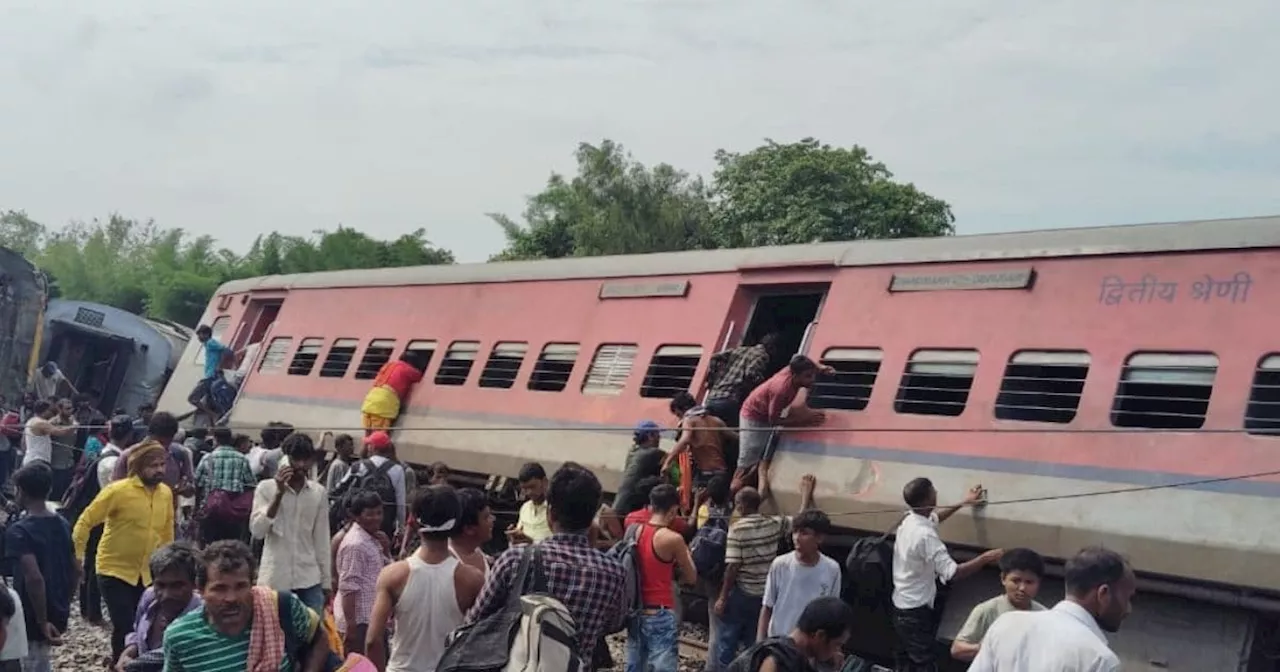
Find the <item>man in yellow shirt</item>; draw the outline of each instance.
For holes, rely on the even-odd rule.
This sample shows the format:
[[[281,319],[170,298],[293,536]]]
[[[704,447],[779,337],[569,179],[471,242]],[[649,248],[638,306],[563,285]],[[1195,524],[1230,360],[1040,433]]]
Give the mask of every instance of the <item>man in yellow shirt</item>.
[[[522,495],[526,500],[519,510],[518,523],[506,531],[511,544],[538,543],[552,534],[547,517],[547,509],[546,494],[548,482],[544,467],[535,462],[529,462],[522,467],[517,477]]]
[[[112,641],[113,659],[118,659],[125,646],[125,637],[132,629],[137,606],[145,589],[152,581],[148,560],[152,552],[174,540],[174,509],[172,492],[162,481],[165,474],[167,445],[152,438],[131,448],[127,457],[128,477],[110,484],[102,490],[77,520],[73,534],[76,561],[80,566],[83,562],[91,530],[102,523],[104,529],[96,556],[96,570],[113,629]]]

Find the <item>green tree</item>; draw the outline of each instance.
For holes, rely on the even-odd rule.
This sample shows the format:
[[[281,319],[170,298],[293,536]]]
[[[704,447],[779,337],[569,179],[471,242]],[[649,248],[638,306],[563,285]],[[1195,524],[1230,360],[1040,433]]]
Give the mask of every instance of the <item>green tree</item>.
[[[948,204],[918,190],[914,185],[894,182],[885,164],[873,161],[864,147],[836,148],[808,138],[786,145],[769,140],[764,145],[744,154],[718,150],[712,191],[716,199],[714,231],[720,244],[729,248],[849,240],[938,236],[954,234],[954,218]]]
[[[229,280],[260,275],[379,267],[454,263],[453,253],[433,246],[422,228],[391,241],[379,241],[348,227],[316,232],[313,238],[267,234],[259,237],[244,256],[219,247],[211,236],[190,237],[182,229],[162,229],[153,222],[141,222],[114,214],[106,220],[71,224],[53,234],[19,210],[0,213],[0,244],[20,251],[50,277],[52,293],[56,296],[101,303],[194,326],[218,286]]]
[[[542,192],[529,198],[523,216],[523,226],[504,214],[490,213],[489,217],[503,229],[508,246],[492,260],[505,260],[643,253],[714,247],[709,228],[711,207],[702,181],[663,163],[651,169],[632,158],[621,145],[605,139],[599,146],[581,143],[575,154],[578,172],[571,180],[553,172]]]

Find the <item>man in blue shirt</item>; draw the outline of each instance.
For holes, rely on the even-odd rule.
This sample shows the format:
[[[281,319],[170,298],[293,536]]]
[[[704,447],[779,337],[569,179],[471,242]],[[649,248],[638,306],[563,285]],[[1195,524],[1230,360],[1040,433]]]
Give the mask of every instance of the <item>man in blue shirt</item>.
[[[196,331],[197,338],[204,348],[204,377],[197,384],[187,400],[200,411],[215,419],[230,409],[220,408],[218,383],[223,382],[221,371],[224,367],[224,360],[231,352],[230,348],[213,338],[211,326],[201,324]]]

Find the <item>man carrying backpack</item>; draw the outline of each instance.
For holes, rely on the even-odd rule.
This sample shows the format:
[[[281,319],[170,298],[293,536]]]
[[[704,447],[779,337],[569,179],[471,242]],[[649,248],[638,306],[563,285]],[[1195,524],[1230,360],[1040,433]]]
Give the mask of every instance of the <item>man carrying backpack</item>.
[[[671,521],[679,518],[679,494],[673,486],[663,483],[650,492],[649,518],[637,528],[634,567],[636,571],[639,596],[638,612],[628,625],[626,672],[676,672],[678,665],[678,635],[679,625],[675,571],[679,570],[679,582],[693,586],[698,576],[683,536],[668,527]]]
[[[378,493],[384,505],[382,531],[394,540],[396,531],[406,523],[406,469],[394,459],[395,448],[388,433],[384,431],[374,431],[366,437],[364,443],[368,457],[356,463],[330,496],[331,524],[335,513],[342,516],[343,502],[348,494],[360,490],[371,490]]]

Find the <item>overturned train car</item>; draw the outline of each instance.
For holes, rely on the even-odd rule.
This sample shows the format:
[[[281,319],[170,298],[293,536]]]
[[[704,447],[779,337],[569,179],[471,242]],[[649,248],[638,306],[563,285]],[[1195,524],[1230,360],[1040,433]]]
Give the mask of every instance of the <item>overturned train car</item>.
[[[30,375],[34,369],[43,323],[47,299],[46,278],[34,265],[17,252],[6,248],[0,248],[0,393],[11,407],[19,403]]]
[[[935,238],[686,252],[618,257],[349,271],[255,278],[222,285],[203,317],[221,339],[238,349],[261,343],[231,420],[248,428],[283,419],[311,432],[358,427],[360,401],[381,364],[410,348],[428,352],[432,361],[399,422],[397,444],[411,462],[443,460],[457,471],[511,477],[525,461],[578,462],[596,469],[607,489],[616,487],[629,442],[623,429],[644,418],[671,421],[666,400],[680,389],[700,389],[711,353],[777,331],[790,352],[803,352],[837,369],[809,393],[809,404],[829,410],[822,429],[785,435],[777,452],[774,482],[784,509],[794,505],[800,475],[819,474],[818,502],[850,533],[887,530],[899,517],[902,484],[915,476],[931,477],[946,500],[980,481],[994,502],[948,521],[941,533],[959,554],[987,547],[1027,546],[1060,560],[1084,545],[1101,543],[1127,552],[1143,578],[1144,595],[1114,645],[1131,669],[1237,670],[1265,664],[1280,608],[1280,538],[1271,533],[1280,482],[1280,350],[1271,325],[1280,296],[1280,217]],[[969,607],[995,592],[993,576],[957,586],[947,598],[940,638],[953,636]],[[161,407],[185,412],[187,393],[201,375],[201,352],[192,343],[177,367]],[[1060,582],[1041,591],[1050,603],[1061,597]]]

